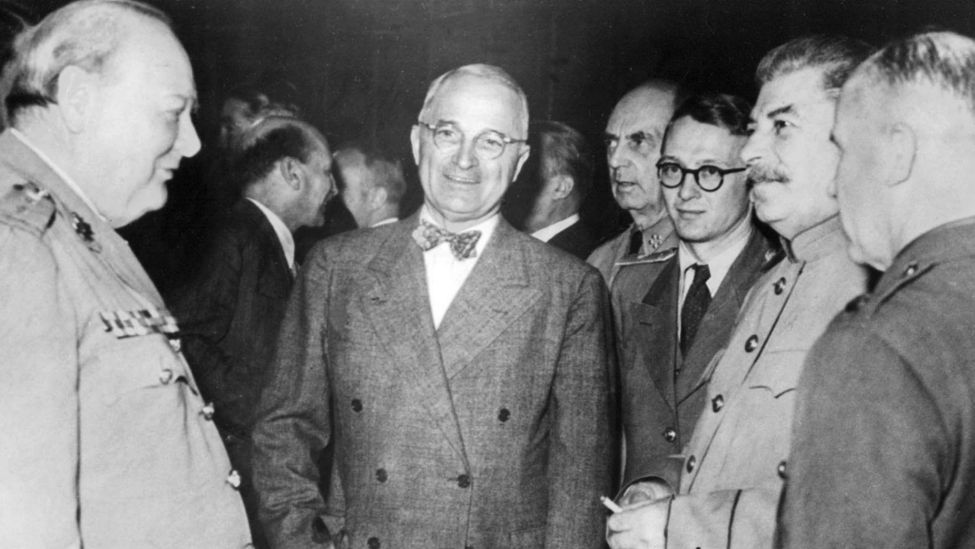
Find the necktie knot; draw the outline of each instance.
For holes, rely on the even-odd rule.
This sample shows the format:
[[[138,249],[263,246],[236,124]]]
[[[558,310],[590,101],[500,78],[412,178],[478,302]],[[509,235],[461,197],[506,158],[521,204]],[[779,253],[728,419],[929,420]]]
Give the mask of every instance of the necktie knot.
[[[706,283],[710,277],[710,273],[708,265],[704,264],[695,264],[690,267],[694,270],[694,276],[691,287],[698,287]]]
[[[453,233],[421,219],[420,224],[413,233],[413,238],[423,251],[427,251],[444,242],[448,243],[452,253],[457,259],[461,260],[476,256],[475,247],[481,235],[481,231],[467,231],[460,233]]]

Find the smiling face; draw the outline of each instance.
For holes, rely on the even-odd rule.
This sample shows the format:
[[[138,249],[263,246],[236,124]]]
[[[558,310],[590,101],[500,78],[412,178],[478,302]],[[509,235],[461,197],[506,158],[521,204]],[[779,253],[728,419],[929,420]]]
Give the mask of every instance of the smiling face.
[[[673,91],[649,87],[642,87],[630,92],[620,100],[610,117],[605,131],[606,151],[613,194],[616,201],[622,209],[648,215],[657,210],[660,204],[660,186],[657,179],[656,164],[660,156],[660,147],[665,128],[675,108]]]
[[[184,157],[191,157],[200,150],[200,142],[191,119],[191,111],[197,101],[190,60],[170,30],[158,22],[142,18],[133,18],[132,27],[92,91],[83,132],[76,135],[79,181],[103,215],[115,226],[121,226],[136,219],[146,212],[163,206],[167,197],[166,184]]]
[[[747,163],[753,185],[751,193],[757,216],[785,238],[790,239],[836,214],[839,206],[829,192],[838,162],[838,151],[829,138],[836,105],[835,96],[823,89],[823,68],[810,67],[778,76],[762,86],[756,105],[752,112],[751,135],[741,153],[741,159]]]
[[[724,174],[722,186],[712,192],[705,192],[696,182],[693,174],[685,174],[682,184],[675,188],[663,188],[665,203],[678,235],[682,240],[693,243],[717,242],[747,221],[749,211],[748,192],[744,172]],[[686,169],[696,169],[705,165],[713,166],[723,170],[742,167],[738,157],[746,137],[733,135],[723,127],[698,122],[689,116],[685,116],[672,123],[661,157],[661,162],[672,162]]]
[[[521,111],[519,96],[507,86],[486,78],[470,74],[460,74],[444,82],[424,113],[422,122],[434,126],[450,124],[464,135],[460,145],[452,149],[440,149],[435,145],[432,131],[422,124],[414,125],[411,134],[412,146],[426,205],[433,216],[449,230],[460,231],[477,224],[498,212],[503,194],[529,155],[529,147],[522,143],[511,143],[506,145],[501,155],[494,159],[484,159],[475,153],[474,139],[486,131],[498,132],[512,139],[526,139],[524,125],[518,116]]]

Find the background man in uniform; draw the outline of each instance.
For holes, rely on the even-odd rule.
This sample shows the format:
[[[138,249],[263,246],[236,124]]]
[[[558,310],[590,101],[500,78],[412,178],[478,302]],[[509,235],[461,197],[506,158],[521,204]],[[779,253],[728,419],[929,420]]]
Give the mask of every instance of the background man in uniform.
[[[597,248],[587,260],[603,274],[608,286],[612,289],[621,262],[628,262],[649,256],[658,250],[676,248],[678,240],[664,206],[657,176],[656,164],[660,156],[660,147],[666,126],[681,99],[679,88],[671,82],[654,80],[643,84],[627,93],[617,104],[608,121],[605,133],[610,180],[615,200],[635,220],[629,229]],[[625,290],[637,301],[645,294],[652,279]]]
[[[787,465],[796,384],[805,355],[831,319],[850,299],[865,290],[866,271],[849,260],[838,216],[838,205],[830,192],[839,154],[829,135],[840,85],[867,53],[867,46],[849,39],[817,36],[793,40],[772,50],[759,64],[756,77],[761,87],[750,125],[753,131],[741,153],[753,184],[751,194],[757,215],[785,240],[788,257],[763,274],[748,294],[727,347],[706,373],[708,398],[685,451],[677,495],[630,507],[608,519],[609,542],[613,549],[640,547],[729,547],[754,548],[771,547],[777,506]]]
[[[321,225],[326,201],[335,193],[331,172],[332,159],[325,138],[312,126],[294,119],[270,117],[241,136],[241,150],[232,173],[240,179],[244,196],[218,225],[199,277],[180,292],[173,309],[180,322],[184,352],[199,383],[203,397],[215,405],[215,421],[223,437],[232,463],[242,476],[241,492],[249,515],[256,545],[264,547],[257,517],[257,501],[251,485],[250,444],[254,410],[267,379],[267,370],[294,277],[295,268],[293,232],[300,227]]]
[[[0,547],[144,547],[241,548],[250,543],[244,511],[234,486],[239,482],[179,348],[178,329],[149,278],[114,229],[165,203],[167,182],[183,158],[196,154],[201,146],[190,117],[197,98],[190,62],[163,14],[149,6],[125,0],[78,2],[55,11],[19,38],[14,64],[4,75],[13,83],[6,103],[13,127],[0,136],[0,394]]]
[[[351,214],[359,228],[374,227],[398,221],[400,213],[400,204],[406,192],[406,181],[399,161],[378,150],[356,145],[341,148],[335,153],[334,158],[339,174],[340,195],[344,204]]]
[[[529,140],[533,153],[519,179],[512,187],[518,194],[509,191],[505,201],[526,201],[528,206],[523,225],[524,230],[532,236],[585,260],[597,245],[597,237],[590,227],[580,219],[579,210],[592,187],[593,171],[593,161],[590,150],[583,135],[566,124],[553,121],[539,121],[531,124]]]
[[[668,486],[661,495],[672,493],[679,482],[681,461],[672,457],[679,454],[703,408],[706,393],[701,375],[713,356],[726,345],[744,297],[771,255],[772,245],[753,222],[744,164],[738,156],[746,141],[750,103],[729,95],[707,94],[690,97],[677,109],[665,135],[658,170],[665,203],[680,240],[679,248],[662,266],[656,280],[640,302],[614,300],[621,309],[620,347],[624,431],[626,442],[623,502],[635,502],[639,497],[655,498],[657,482]],[[624,269],[637,272],[644,266],[634,265]]]
[[[950,548],[975,546],[975,342],[971,335],[975,320],[975,157],[971,153],[975,131],[975,41],[949,32],[921,34],[889,45],[863,63],[843,89],[833,136],[841,151],[836,187],[844,229],[851,239],[851,256],[884,272],[872,294],[851,304],[832,324],[811,352],[800,381],[795,428],[781,524],[782,547],[919,547]]]
[[[488,65],[470,65],[447,72],[432,83],[410,137],[425,197],[421,212],[400,223],[338,235],[317,246],[306,263],[283,324],[271,385],[263,394],[255,440],[255,477],[267,531],[274,547],[323,546],[331,539],[324,522],[343,524],[351,547],[462,547],[589,548],[599,546],[604,513],[596,498],[609,487],[614,447],[609,389],[611,353],[606,289],[597,271],[514,229],[498,215],[502,195],[527,157],[528,109],[524,93],[505,71]],[[335,443],[335,467],[345,496],[331,492],[327,506],[317,491],[315,457],[329,441]]]

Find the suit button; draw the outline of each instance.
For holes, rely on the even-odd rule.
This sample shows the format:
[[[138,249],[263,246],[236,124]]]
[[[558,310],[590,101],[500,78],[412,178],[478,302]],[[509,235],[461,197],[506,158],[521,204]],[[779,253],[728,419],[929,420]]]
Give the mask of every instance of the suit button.
[[[719,394],[712,399],[712,409],[714,413],[717,413],[723,408],[724,402],[723,396]]]
[[[236,490],[240,488],[241,482],[241,478],[239,473],[235,470],[231,470],[228,475],[226,482],[232,487]]]
[[[353,411],[357,412],[361,412],[363,408],[363,406],[361,400],[357,399],[353,399],[351,402],[351,407]]]
[[[506,422],[510,417],[510,411],[506,408],[501,408],[498,415],[498,420],[502,422]]]
[[[918,269],[918,264],[915,262],[911,262],[907,267],[904,272],[903,277],[911,277],[916,273]]]
[[[378,468],[376,472],[376,477],[379,482],[382,483],[386,482],[388,478],[388,474],[386,470],[382,468]]]
[[[370,537],[367,541],[367,545],[369,549],[378,549],[382,546],[378,537]]]
[[[160,371],[159,378],[160,383],[164,384],[168,384],[173,380],[174,376],[174,372],[170,369],[164,369]]]
[[[775,282],[773,286],[774,292],[777,296],[783,293],[786,285],[787,280],[783,277]]]
[[[169,343],[172,349],[175,353],[179,353],[181,350],[181,339],[177,339],[173,338],[175,339],[169,339]]]
[[[696,464],[696,457],[692,455],[688,458],[686,466],[686,471],[689,473],[693,472],[694,469]]]
[[[747,339],[744,347],[745,351],[750,353],[755,350],[758,346],[759,341],[759,337],[753,334]]]
[[[461,488],[468,488],[471,483],[471,479],[469,475],[465,474],[462,474],[457,477],[457,485]]]
[[[672,427],[667,427],[663,432],[663,437],[667,442],[672,443],[677,439],[677,434],[676,430]]]
[[[206,403],[203,407],[200,412],[204,419],[208,421],[212,420],[215,410],[214,406],[212,402]]]
[[[787,479],[787,461],[782,459],[777,466],[777,473],[780,478],[784,480]]]

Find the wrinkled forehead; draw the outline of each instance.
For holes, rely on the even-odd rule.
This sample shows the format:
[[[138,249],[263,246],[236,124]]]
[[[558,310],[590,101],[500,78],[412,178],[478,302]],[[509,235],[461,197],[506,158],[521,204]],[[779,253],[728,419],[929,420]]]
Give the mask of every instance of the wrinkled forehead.
[[[672,92],[654,88],[644,88],[632,91],[625,96],[620,101],[614,109],[607,124],[607,133],[619,135],[632,133],[638,131],[646,131],[662,133],[674,111],[674,96]]]
[[[509,87],[501,83],[487,78],[471,75],[461,75],[444,82],[430,103],[425,122],[434,124],[442,122],[455,124],[466,132],[492,130],[500,132],[512,137],[523,138],[527,125],[527,114],[524,110],[520,96]]]

